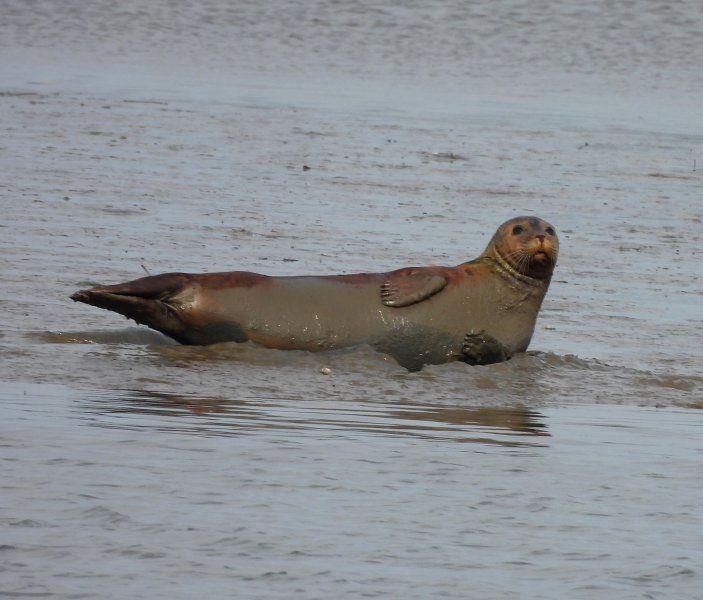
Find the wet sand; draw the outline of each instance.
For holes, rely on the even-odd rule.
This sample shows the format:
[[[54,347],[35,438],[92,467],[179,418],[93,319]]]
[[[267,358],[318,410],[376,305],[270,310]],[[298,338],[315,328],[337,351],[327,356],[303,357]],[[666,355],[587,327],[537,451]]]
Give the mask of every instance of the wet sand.
[[[106,597],[223,595],[235,589],[246,598],[395,596],[509,598],[520,589],[532,598],[701,597],[703,556],[695,535],[703,519],[699,498],[703,391],[702,233],[703,112],[700,107],[700,9],[647,2],[631,15],[625,7],[556,10],[550,3],[447,9],[310,5],[290,32],[293,5],[241,7],[236,17],[223,2],[197,7],[129,4],[121,13],[109,4],[47,3],[6,7],[0,67],[1,183],[0,412],[5,474],[0,519],[5,530],[0,593],[72,598],[103,590]],[[247,344],[186,348],[110,313],[70,302],[68,295],[87,284],[125,281],[149,272],[248,270],[280,275],[382,271],[410,265],[459,263],[480,254],[498,224],[520,213],[541,215],[558,227],[561,257],[528,353],[487,368],[450,363],[410,374],[386,357],[365,348],[329,354],[270,351]],[[584,24],[579,45],[565,33],[575,20]]]

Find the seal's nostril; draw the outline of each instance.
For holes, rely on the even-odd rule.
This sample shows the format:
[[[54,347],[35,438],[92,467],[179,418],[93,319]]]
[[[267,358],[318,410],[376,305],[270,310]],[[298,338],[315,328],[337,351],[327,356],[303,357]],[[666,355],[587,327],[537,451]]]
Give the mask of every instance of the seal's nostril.
[[[540,242],[544,242],[545,238],[545,235],[541,234],[540,234],[536,236],[540,241]]]

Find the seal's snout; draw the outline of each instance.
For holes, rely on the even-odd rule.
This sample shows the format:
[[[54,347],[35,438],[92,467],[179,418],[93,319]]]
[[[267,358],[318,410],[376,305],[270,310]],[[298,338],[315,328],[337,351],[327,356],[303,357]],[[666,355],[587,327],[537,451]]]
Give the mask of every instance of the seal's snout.
[[[532,253],[535,256],[539,254],[551,254],[553,249],[553,245],[550,240],[547,240],[543,234],[538,234],[532,240],[525,242],[525,249],[528,253]]]

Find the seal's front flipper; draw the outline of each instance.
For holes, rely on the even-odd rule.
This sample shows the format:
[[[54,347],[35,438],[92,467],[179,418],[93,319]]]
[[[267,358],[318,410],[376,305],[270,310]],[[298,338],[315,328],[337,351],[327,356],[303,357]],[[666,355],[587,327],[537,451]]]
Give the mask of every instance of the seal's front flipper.
[[[508,350],[499,340],[488,334],[484,330],[476,331],[472,331],[466,334],[463,342],[461,360],[471,365],[486,365],[505,361],[509,359],[511,355]]]
[[[381,296],[383,304],[390,307],[405,307],[423,301],[440,291],[447,285],[447,278],[431,269],[408,268],[390,273],[388,279],[381,285]]]

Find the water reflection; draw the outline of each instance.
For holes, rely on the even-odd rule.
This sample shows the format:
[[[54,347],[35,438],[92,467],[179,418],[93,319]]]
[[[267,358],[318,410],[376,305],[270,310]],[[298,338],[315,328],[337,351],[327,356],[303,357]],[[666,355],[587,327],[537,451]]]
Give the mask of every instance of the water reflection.
[[[81,416],[90,420],[91,424],[102,427],[142,430],[146,429],[206,435],[251,435],[259,432],[294,431],[312,433],[319,436],[347,434],[373,434],[511,446],[542,445],[548,434],[542,413],[523,407],[487,407],[431,406],[402,401],[388,403],[363,400],[306,400],[287,398],[257,397],[230,399],[152,391],[134,390],[114,395],[97,395],[82,403]]]
[[[54,331],[46,331],[33,333],[29,335],[45,343],[60,344],[133,344],[140,345],[169,346],[176,345],[176,342],[158,332],[144,328],[131,327],[117,330]]]

